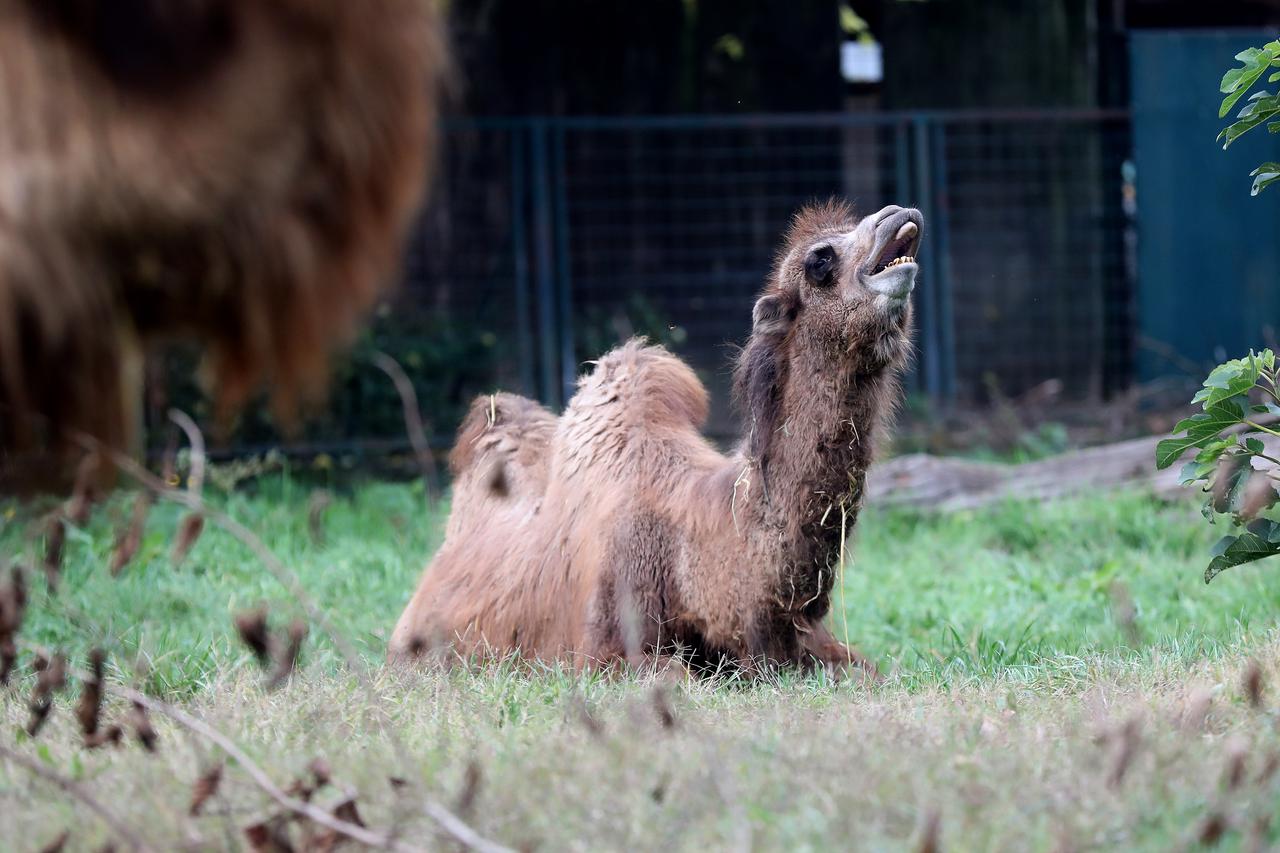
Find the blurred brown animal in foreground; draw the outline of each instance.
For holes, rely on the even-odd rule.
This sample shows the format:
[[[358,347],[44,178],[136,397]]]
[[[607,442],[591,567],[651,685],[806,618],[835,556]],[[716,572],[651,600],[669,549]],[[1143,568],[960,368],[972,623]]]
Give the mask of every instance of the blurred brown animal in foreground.
[[[138,431],[142,351],[159,338],[190,338],[205,345],[212,388],[225,412],[266,383],[281,414],[324,389],[330,351],[343,341],[394,274],[403,235],[419,203],[434,145],[437,85],[445,55],[428,0],[0,0],[0,480],[19,481],[67,428],[86,431],[116,447],[127,446]]]
[[[559,419],[532,401],[506,394],[477,399],[461,429],[451,462],[457,477],[446,539],[392,633],[390,656],[396,660],[448,645],[465,655],[512,652],[584,665],[662,656],[682,646],[705,660],[733,660],[749,671],[762,664],[871,666],[824,626],[845,545],[857,517],[877,435],[900,396],[897,375],[909,358],[911,305],[922,222],[918,211],[890,206],[859,221],[841,204],[801,211],[786,237],[772,279],[754,307],[752,335],[736,364],[737,390],[750,432],[734,452],[723,456],[698,433],[708,413],[707,392],[689,367],[665,350],[633,340],[600,359]]]

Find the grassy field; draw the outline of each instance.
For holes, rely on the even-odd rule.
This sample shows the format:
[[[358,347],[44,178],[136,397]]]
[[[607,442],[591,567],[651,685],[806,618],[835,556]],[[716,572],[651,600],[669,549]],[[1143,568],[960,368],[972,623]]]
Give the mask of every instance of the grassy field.
[[[1268,685],[1280,660],[1280,572],[1266,562],[1235,570],[1206,587],[1199,578],[1215,533],[1193,505],[1128,494],[937,516],[869,510],[860,523],[834,621],[889,677],[874,688],[785,674],[756,684],[643,675],[614,679],[508,664],[472,671],[405,674],[380,669],[387,634],[441,533],[443,508],[427,509],[420,485],[370,484],[336,496],[324,512],[319,539],[309,523],[310,488],[285,475],[260,482],[218,502],[261,534],[368,660],[373,690],[361,686],[314,628],[303,650],[303,669],[285,688],[268,694],[252,657],[233,635],[231,615],[265,601],[279,626],[300,611],[242,543],[209,529],[180,567],[168,557],[179,514],[172,506],[154,509],[139,557],[115,580],[107,572],[116,526],[130,511],[131,495],[117,495],[68,538],[58,598],[36,585],[23,639],[65,650],[78,660],[95,644],[111,652],[113,677],[164,697],[229,734],[284,787],[317,755],[332,764],[336,786],[316,793],[319,804],[354,791],[364,821],[427,849],[445,843],[422,805],[428,799],[444,804],[487,837],[511,846],[544,849],[916,849],[934,833],[943,849],[1166,849],[1200,844],[1221,822],[1223,846],[1241,848],[1280,836],[1258,822],[1280,807],[1280,741],[1272,692],[1256,707],[1244,700],[1240,671],[1255,658]],[[236,848],[243,828],[269,814],[269,801],[233,766],[202,817],[185,817],[191,784],[219,753],[157,716],[161,748],[82,751],[68,694],[36,743],[21,734],[32,678],[4,690],[4,745],[71,779],[157,847]],[[69,828],[69,849],[96,849],[110,834],[90,812],[12,762],[0,761],[0,838],[33,851]],[[36,565],[41,542],[30,534],[38,508],[0,504],[2,554]]]

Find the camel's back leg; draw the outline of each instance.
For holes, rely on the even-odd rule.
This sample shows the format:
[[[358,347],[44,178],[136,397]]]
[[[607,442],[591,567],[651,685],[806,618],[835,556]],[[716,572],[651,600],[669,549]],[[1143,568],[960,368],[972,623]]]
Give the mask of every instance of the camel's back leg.
[[[671,618],[673,610],[671,576],[676,554],[675,531],[669,523],[648,512],[634,514],[625,512],[611,540],[608,558],[592,603],[588,626],[588,643],[592,656],[604,660],[623,658],[637,666],[673,641]]]
[[[808,659],[806,663],[827,668],[841,675],[854,675],[859,674],[873,681],[879,681],[882,677],[874,663],[852,647],[838,640],[826,626],[819,622],[809,624],[807,631],[801,633],[800,638],[802,650]]]

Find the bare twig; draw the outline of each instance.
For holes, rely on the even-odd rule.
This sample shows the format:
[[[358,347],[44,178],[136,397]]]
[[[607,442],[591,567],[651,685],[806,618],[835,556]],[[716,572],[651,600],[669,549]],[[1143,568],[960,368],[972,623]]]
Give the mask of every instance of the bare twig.
[[[369,697],[376,697],[376,690],[356,651],[307,591],[295,573],[285,566],[253,531],[227,514],[208,505],[199,494],[173,488],[126,454],[113,450],[85,432],[68,432],[68,438],[85,449],[105,453],[121,470],[160,497],[186,507],[213,522],[246,545],[304,609],[308,616],[329,638]],[[131,689],[108,685],[109,691],[129,699],[144,707],[164,715],[213,742],[237,762],[261,789],[282,806],[365,844],[403,851],[416,849],[385,834],[354,826],[312,806],[288,796],[226,736],[178,709]],[[440,804],[428,801],[425,811],[461,844],[486,853],[510,850],[483,838]]]
[[[173,488],[136,461],[124,454],[108,450],[112,460],[119,468],[158,496],[196,512],[225,530],[246,545],[263,564],[301,605],[311,621],[320,626],[366,689],[371,689],[371,684],[356,652],[318,604],[308,593],[295,573],[282,563],[253,531],[227,514],[208,505],[199,494]],[[71,434],[71,439],[87,449],[102,447],[101,443],[89,435],[79,432]]]
[[[191,456],[190,461],[190,469],[188,477],[188,490],[197,495],[201,494],[204,479],[206,463],[206,456],[205,445],[201,431],[194,421],[184,411],[174,408],[168,411],[169,418],[186,434],[190,447]]]
[[[200,497],[202,490],[206,461],[205,445],[201,431],[190,417],[178,409],[170,409],[169,418],[187,435],[191,453],[190,469],[187,482],[188,493]],[[181,521],[173,546],[172,561],[175,565],[180,564],[198,539],[203,529],[203,516],[198,510],[194,510]]]
[[[314,804],[292,797],[279,787],[263,769],[226,735],[199,719],[174,706],[134,689],[106,682],[105,690],[140,707],[169,718],[179,725],[211,742],[232,759],[265,794],[285,809],[361,843],[374,847],[406,853],[418,853],[421,849],[395,839],[388,833],[371,830],[338,818]],[[486,839],[473,830],[442,805],[428,800],[425,810],[444,830],[461,843],[481,853],[514,853],[510,849]],[[77,678],[85,679],[93,677],[91,673],[68,667],[67,672]],[[23,645],[38,652],[43,650],[25,641]]]
[[[149,851],[155,849],[144,840],[136,831],[103,805],[79,784],[40,762],[0,744],[0,755],[43,779],[52,783],[96,813],[111,829],[122,840],[132,848],[139,851]]]
[[[451,836],[466,847],[479,853],[514,853],[511,849],[486,839],[442,805],[433,801],[427,801],[424,805],[426,812]]]
[[[401,366],[395,359],[381,351],[373,353],[373,362],[391,378],[401,399],[404,416],[406,431],[420,466],[428,499],[438,493],[438,480],[436,464],[425,433],[415,389],[411,381]]]

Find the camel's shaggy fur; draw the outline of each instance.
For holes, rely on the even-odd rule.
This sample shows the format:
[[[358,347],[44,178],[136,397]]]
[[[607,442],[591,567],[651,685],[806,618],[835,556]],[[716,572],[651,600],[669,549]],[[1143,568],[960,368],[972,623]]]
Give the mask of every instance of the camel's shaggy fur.
[[[223,405],[235,405],[266,380],[283,409],[322,388],[328,357],[393,275],[403,234],[418,204],[435,138],[436,85],[444,55],[428,0],[0,0],[0,463],[16,464],[15,448],[41,447],[65,428],[79,428],[119,447],[135,433],[141,345],[161,337],[190,337],[208,346],[212,383]]]
[[[678,645],[755,666],[762,662],[843,664],[862,661],[823,625],[844,544],[858,511],[876,437],[899,396],[896,376],[908,358],[913,263],[886,271],[867,284],[885,249],[887,228],[914,236],[896,245],[912,256],[919,239],[919,213],[890,207],[859,222],[843,204],[830,204],[801,211],[787,235],[771,280],[755,307],[753,332],[737,363],[738,396],[751,429],[736,451],[725,457],[698,433],[708,413],[707,392],[689,367],[663,349],[634,340],[601,357],[559,419],[532,401],[506,394],[477,400],[462,428],[452,459],[457,478],[446,538],[394,630],[389,652],[394,659],[449,643],[463,653],[508,652],[587,663],[662,654]]]

